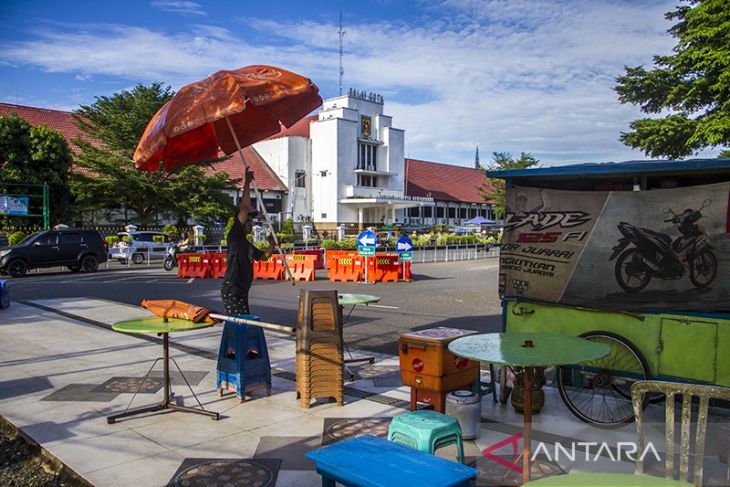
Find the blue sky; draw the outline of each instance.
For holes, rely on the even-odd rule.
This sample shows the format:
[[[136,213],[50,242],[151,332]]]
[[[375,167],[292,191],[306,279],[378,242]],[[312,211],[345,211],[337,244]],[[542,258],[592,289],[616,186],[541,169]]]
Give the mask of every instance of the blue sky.
[[[0,102],[68,110],[141,83],[164,82],[175,90],[212,72],[254,64],[274,64],[310,77],[319,87],[324,98],[338,96],[338,21],[342,10],[344,29],[344,86],[383,94],[386,114],[393,115],[393,125],[406,131],[406,156],[461,165],[473,165],[475,148],[479,146],[481,162],[488,163],[492,152],[532,152],[544,165],[646,158],[641,152],[626,148],[617,140],[631,120],[643,116],[636,107],[620,104],[612,88],[624,65],[650,65],[654,54],[669,54],[674,44],[663,14],[676,6],[675,0],[483,0],[239,1],[172,1],[168,0],[80,1],[2,0],[0,20]]]

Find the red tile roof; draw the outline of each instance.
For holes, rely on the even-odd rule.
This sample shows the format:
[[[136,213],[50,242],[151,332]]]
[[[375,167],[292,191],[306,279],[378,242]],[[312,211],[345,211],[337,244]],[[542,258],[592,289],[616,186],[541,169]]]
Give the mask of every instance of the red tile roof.
[[[274,139],[283,137],[294,136],[309,138],[310,136],[310,124],[319,118],[318,115],[311,115],[303,118],[287,129],[284,126],[282,131],[268,138],[269,139]]]
[[[405,158],[405,194],[409,196],[426,197],[431,197],[438,201],[450,201],[472,203],[486,203],[480,188],[485,187],[490,188],[483,170],[465,167]]]
[[[259,190],[279,191],[287,192],[287,187],[253,147],[250,146],[242,149],[243,156],[246,162],[254,173],[254,178],[256,185]],[[233,179],[243,179],[244,175],[244,165],[238,152],[234,152],[228,160],[208,166],[207,174],[212,175],[217,172],[224,171]]]
[[[71,142],[77,138],[87,141],[91,140],[77,127],[73,113],[64,111],[55,110],[2,103],[0,103],[0,116],[7,116],[16,114],[26,121],[32,126],[43,125],[60,132],[68,142],[69,146],[74,152],[78,152],[78,148]]]
[[[77,138],[93,144],[95,141],[87,136],[76,124],[75,115],[71,112],[17,105],[4,103],[0,103],[0,116],[7,116],[15,114],[26,121],[32,126],[43,125],[49,128],[60,132],[68,144],[74,154],[78,154],[79,148],[72,142]],[[74,165],[72,169],[76,172],[93,176],[94,172],[88,169]]]

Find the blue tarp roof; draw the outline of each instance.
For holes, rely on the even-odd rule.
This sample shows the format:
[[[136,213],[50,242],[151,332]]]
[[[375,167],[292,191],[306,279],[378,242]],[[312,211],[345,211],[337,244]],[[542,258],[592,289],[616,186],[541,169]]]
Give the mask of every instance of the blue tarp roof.
[[[589,163],[515,170],[495,171],[487,171],[487,176],[501,179],[518,178],[532,178],[555,177],[562,178],[574,176],[613,175],[637,175],[649,173],[709,172],[721,170],[730,170],[730,159],[694,159],[674,161],[636,161],[593,163]]]
[[[496,222],[492,220],[489,220],[481,216],[477,216],[473,218],[462,222],[464,224],[479,224],[477,225],[486,224],[496,224]]]

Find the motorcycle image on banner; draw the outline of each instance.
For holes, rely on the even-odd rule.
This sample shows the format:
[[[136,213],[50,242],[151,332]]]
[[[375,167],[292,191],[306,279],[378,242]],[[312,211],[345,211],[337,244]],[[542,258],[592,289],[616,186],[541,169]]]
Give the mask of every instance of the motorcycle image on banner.
[[[664,214],[672,216],[664,223],[674,223],[680,234],[673,242],[668,234],[639,227],[623,221],[616,225],[623,236],[613,248],[609,261],[616,259],[615,270],[616,281],[625,291],[634,293],[646,288],[652,278],[668,280],[680,279],[688,272],[691,283],[698,288],[708,287],[717,275],[718,263],[707,233],[696,222],[702,218],[701,210],[710,206],[711,202],[708,198],[698,210],[689,208],[678,214],[671,208],[664,208]]]

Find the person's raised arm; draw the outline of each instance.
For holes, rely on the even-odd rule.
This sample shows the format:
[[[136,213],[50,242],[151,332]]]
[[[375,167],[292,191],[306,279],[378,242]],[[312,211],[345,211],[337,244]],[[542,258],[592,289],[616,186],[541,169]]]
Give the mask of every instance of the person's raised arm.
[[[268,246],[262,253],[262,260],[266,260],[266,259],[270,258],[274,251],[275,247],[275,243],[273,235],[269,234],[268,237]]]
[[[250,193],[250,186],[253,180],[253,171],[246,167],[244,183],[243,192],[240,202],[239,209],[237,214],[237,218],[241,224],[244,224],[248,215],[248,213],[252,210],[251,206]]]

